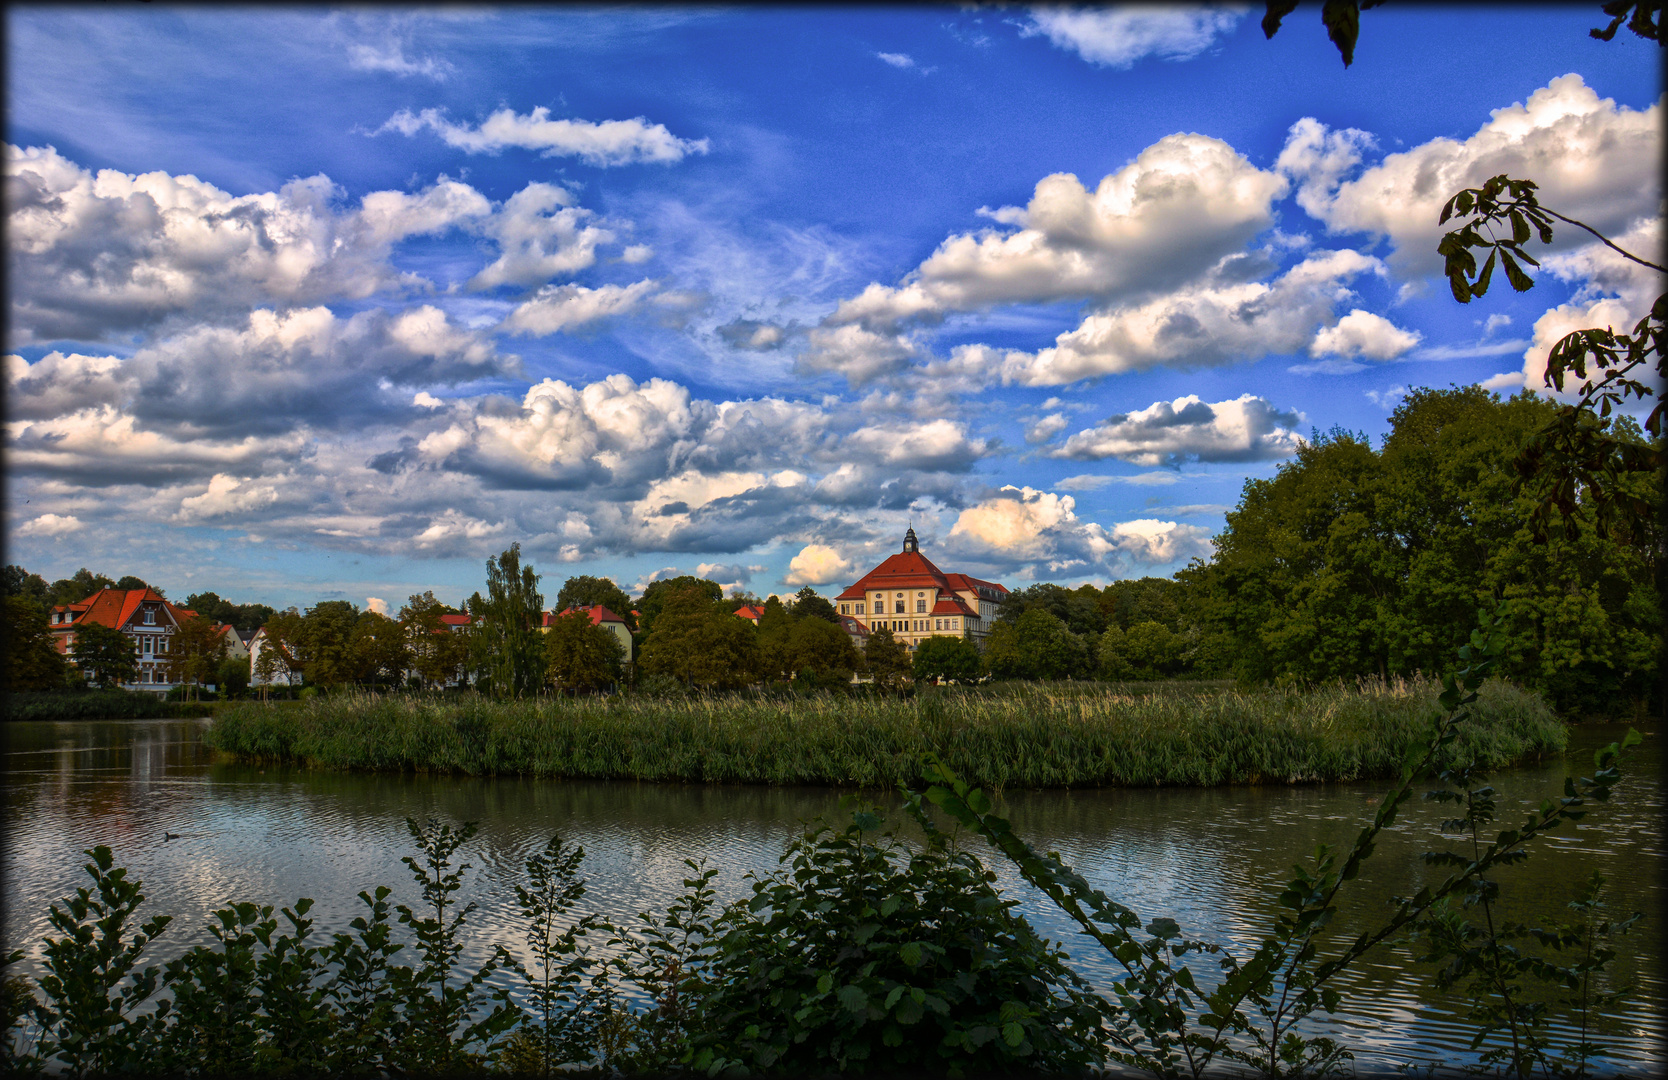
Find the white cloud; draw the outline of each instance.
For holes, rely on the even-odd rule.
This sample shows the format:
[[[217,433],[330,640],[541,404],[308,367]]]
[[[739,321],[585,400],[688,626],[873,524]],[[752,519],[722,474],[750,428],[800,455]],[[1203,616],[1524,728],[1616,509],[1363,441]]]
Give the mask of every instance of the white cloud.
[[[430,548],[442,546],[454,551],[459,548],[459,541],[490,538],[502,534],[506,528],[507,522],[490,523],[467,515],[454,509],[447,509],[414,537],[418,546]]]
[[[805,546],[791,559],[788,571],[783,580],[786,586],[824,585],[850,577],[854,570],[850,560],[840,555],[838,551],[827,545],[813,543]]]
[[[1033,386],[1055,385],[1166,364],[1190,366],[1254,359],[1264,355],[1299,352],[1309,345],[1316,328],[1330,322],[1335,306],[1352,295],[1345,283],[1363,272],[1380,272],[1383,266],[1372,257],[1346,250],[1315,253],[1270,282],[1202,282],[1139,305],[1118,307],[1088,315],[1076,329],[1057,336],[1055,345],[1032,354],[1018,351],[1001,352],[984,345],[959,346],[952,355],[966,364],[1000,372],[1002,382]]]
[[[1035,557],[1043,554],[1051,532],[1077,524],[1074,498],[1030,488],[1003,486],[997,496],[961,511],[951,529],[951,538],[963,537],[1010,557]]]
[[[891,66],[902,69],[916,67],[914,59],[907,54],[879,52],[875,55],[881,60]]]
[[[1177,466],[1186,461],[1257,461],[1293,454],[1300,440],[1294,429],[1302,420],[1302,414],[1294,410],[1278,410],[1263,398],[1247,394],[1235,399],[1208,405],[1194,394],[1169,402],[1161,401],[1137,412],[1114,415],[1096,426],[1074,434],[1051,456],[1081,460],[1096,460],[1112,457],[1143,466]]]
[[[962,423],[944,419],[921,423],[866,425],[846,437],[846,448],[865,452],[880,461],[890,465],[926,470],[964,470],[982,455],[987,445],[986,440],[970,437]]]
[[[1380,361],[1391,360],[1406,353],[1421,340],[1422,335],[1399,328],[1382,316],[1357,308],[1333,325],[1319,330],[1309,348],[1310,356],[1321,357],[1330,355],[1345,358],[1359,357]]]
[[[388,615],[388,604],[384,599],[376,597],[367,597],[365,602],[366,604],[366,610],[377,614]]]
[[[349,64],[354,70],[391,73],[402,77],[421,76],[441,83],[456,69],[447,60],[432,56],[425,56],[414,60],[407,57],[401,44],[395,40],[378,45],[355,43],[348,46]]]
[[[1138,519],[1115,525],[1111,532],[1114,547],[1134,562],[1150,565],[1168,564],[1196,557],[1205,558],[1212,554],[1211,529],[1152,519]]]
[[[1500,173],[1536,181],[1541,203],[1612,236],[1638,218],[1656,214],[1662,197],[1658,167],[1662,154],[1661,101],[1639,111],[1598,96],[1577,74],[1568,74],[1535,91],[1526,101],[1492,111],[1490,120],[1464,141],[1439,137],[1405,152],[1388,155],[1354,179],[1338,182],[1366,142],[1356,133],[1332,133],[1310,119],[1294,125],[1282,158],[1283,168],[1300,179],[1300,203],[1332,231],[1361,231],[1390,236],[1395,248],[1391,262],[1406,273],[1437,273],[1442,265],[1435,246],[1446,226],[1437,225],[1441,207],[1455,193]],[[1558,223],[1559,245],[1585,241],[1588,234]]]
[[[236,513],[243,513],[264,507],[276,501],[279,495],[273,486],[248,484],[247,478],[241,479],[222,473],[217,473],[211,478],[207,490],[198,495],[182,499],[177,517],[181,521],[190,521]]]
[[[1190,59],[1209,49],[1219,37],[1231,33],[1248,9],[1242,5],[1210,7],[1144,5],[1098,9],[1043,6],[1033,8],[1030,22],[1021,28],[1025,36],[1045,34],[1055,46],[1076,52],[1089,63],[1124,70],[1148,55],[1173,62]]]
[[[486,289],[504,285],[535,286],[589,267],[596,262],[596,246],[614,240],[612,231],[587,223],[593,212],[574,205],[573,195],[562,187],[535,181],[516,193],[483,229],[499,243],[500,257],[478,273],[469,283],[471,288]]]
[[[476,128],[450,122],[439,109],[425,109],[415,114],[402,108],[376,132],[395,131],[411,136],[427,127],[449,145],[469,153],[497,153],[507,148],[538,150],[543,157],[572,156],[599,167],[641,163],[675,163],[690,154],[705,154],[710,147],[707,139],[688,140],[675,137],[663,124],[651,124],[644,118],[597,122],[550,118],[548,107],[539,106],[523,117],[507,107],[494,112]]]
[[[647,244],[636,244],[625,247],[621,252],[620,261],[629,264],[639,264],[649,261],[653,256],[653,249]]]
[[[499,327],[505,331],[541,336],[577,329],[610,317],[630,312],[654,289],[656,282],[648,279],[624,286],[610,284],[594,288],[575,285],[545,286],[511,313]]]
[[[858,297],[843,302],[827,321],[830,327],[856,323],[876,332],[893,332],[908,322],[930,321],[948,311],[971,311],[1002,304],[1114,297],[1162,291],[1198,275],[1273,223],[1272,203],[1287,191],[1285,178],[1256,168],[1224,141],[1195,134],[1174,134],[1153,143],[1120,171],[1104,177],[1092,193],[1073,174],[1055,174],[1040,180],[1026,208],[1005,207],[989,215],[1019,230],[960,234],[947,238],[899,289],[872,284]]]
[[[1070,425],[1063,413],[1053,413],[1039,419],[1027,426],[1024,436],[1026,442],[1034,444],[1044,443]]]
[[[255,305],[346,301],[426,285],[422,278],[397,272],[389,263],[390,245],[411,235],[440,233],[482,221],[491,210],[484,197],[466,185],[448,179],[421,193],[371,192],[354,208],[338,207],[341,193],[325,175],[293,180],[277,191],[234,196],[193,176],[83,169],[50,148],[8,146],[5,160],[11,332],[15,340],[92,339],[148,327],[173,317],[200,320],[244,312]]]
[[[40,536],[45,537],[63,535],[83,528],[83,523],[74,515],[61,516],[53,513],[48,513],[39,516],[16,528],[16,536]]]

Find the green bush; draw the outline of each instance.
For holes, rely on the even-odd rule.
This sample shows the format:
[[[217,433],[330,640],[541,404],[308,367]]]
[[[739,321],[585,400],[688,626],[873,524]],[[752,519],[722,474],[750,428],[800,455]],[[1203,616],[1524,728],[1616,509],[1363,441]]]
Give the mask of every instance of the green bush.
[[[710,1075],[727,1069],[792,1076],[855,1071],[931,1075],[1011,1070],[1059,1072],[1087,1069],[1106,1057],[1100,1014],[1082,981],[1065,965],[1063,953],[1040,938],[994,887],[995,876],[938,832],[929,832],[924,846],[911,848],[888,836],[875,837],[882,819],[870,809],[859,809],[842,830],[825,825],[807,830],[782,857],[787,870],[754,883],[751,899],[730,909],[708,976],[708,992],[701,1006],[704,1032],[691,1042],[691,1064]]]

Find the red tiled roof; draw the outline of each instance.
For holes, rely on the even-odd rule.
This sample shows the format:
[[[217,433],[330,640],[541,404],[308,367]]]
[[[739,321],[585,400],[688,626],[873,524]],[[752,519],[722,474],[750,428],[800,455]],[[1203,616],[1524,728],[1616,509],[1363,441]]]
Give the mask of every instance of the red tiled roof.
[[[762,607],[754,605],[744,605],[736,610],[734,613],[737,617],[744,618],[756,623],[761,619],[764,612]]]
[[[159,603],[170,615],[176,624],[196,617],[196,612],[174,605],[150,588],[130,590],[104,589],[76,603],[54,607],[54,611],[73,615],[72,622],[55,624],[49,628],[65,633],[75,626],[92,622],[114,629],[123,629],[146,602]]]
[[[549,612],[544,613],[544,619],[543,624],[548,627],[552,624],[553,619],[578,611],[589,615],[593,625],[599,625],[604,622],[614,622],[624,624],[625,620],[601,604],[584,608],[569,608],[556,615]]]
[[[870,633],[868,627],[856,619],[849,616],[840,616],[840,623],[842,627],[848,634],[859,637],[867,637]]]
[[[975,578],[968,575],[958,573],[946,575],[956,592],[975,591],[979,588],[987,588],[1004,595],[1008,593],[1006,587],[998,583],[990,582]]]
[[[440,621],[449,626],[466,626],[471,625],[471,617],[466,614],[441,614]]]
[[[931,614],[940,616],[951,615],[949,616],[959,615],[971,617],[977,617],[976,613],[963,601],[958,597],[951,595],[940,598],[932,610]]]
[[[836,600],[862,600],[867,591],[874,590],[918,588],[936,588],[946,592],[953,591],[947,578],[930,560],[916,552],[900,552],[892,555],[839,595]]]

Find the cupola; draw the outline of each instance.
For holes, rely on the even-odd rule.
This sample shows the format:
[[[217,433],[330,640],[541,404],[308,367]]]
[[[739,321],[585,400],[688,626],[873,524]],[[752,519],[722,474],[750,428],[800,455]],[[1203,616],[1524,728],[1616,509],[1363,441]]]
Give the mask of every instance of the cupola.
[[[904,553],[918,553],[918,540],[912,526],[906,531],[902,549]]]

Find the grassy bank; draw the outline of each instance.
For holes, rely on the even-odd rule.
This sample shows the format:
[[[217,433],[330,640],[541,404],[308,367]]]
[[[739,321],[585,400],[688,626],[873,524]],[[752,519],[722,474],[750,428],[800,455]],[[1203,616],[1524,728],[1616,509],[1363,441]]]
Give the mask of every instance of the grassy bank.
[[[205,717],[211,715],[212,709],[204,703],[166,702],[156,695],[117,689],[81,692],[39,692],[7,695],[4,701],[4,719],[22,721],[65,721],[99,719],[157,719]]]
[[[1201,688],[1137,695],[1107,684],[1033,685],[925,692],[910,700],[817,696],[788,702],[737,695],[675,702],[642,698],[501,703],[473,697],[440,700],[396,695],[322,697],[288,709],[241,703],[221,711],[205,738],[210,746],[248,759],[338,769],[693,782],[889,786],[916,776],[922,754],[931,750],[971,782],[1000,787],[1211,785],[1354,779],[1395,775],[1408,742],[1423,737],[1437,711],[1435,682],[1400,682],[1291,692]],[[1468,728],[1456,751],[1490,767],[1563,750],[1565,728],[1535,695],[1497,681],[1483,688],[1476,725]]]

